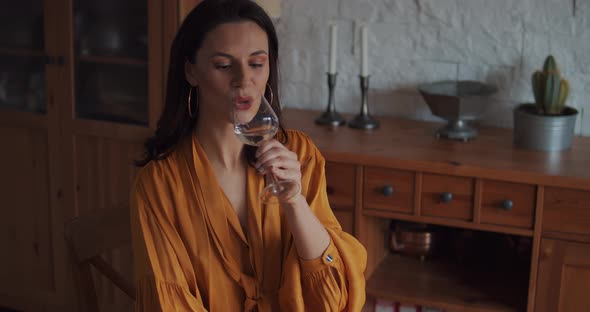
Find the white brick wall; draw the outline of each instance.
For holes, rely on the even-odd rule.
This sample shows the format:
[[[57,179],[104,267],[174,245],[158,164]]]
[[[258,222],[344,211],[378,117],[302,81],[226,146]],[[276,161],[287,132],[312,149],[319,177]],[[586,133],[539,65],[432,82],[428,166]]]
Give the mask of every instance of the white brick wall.
[[[417,119],[436,120],[416,90],[416,86],[421,83],[450,79],[477,79],[496,85],[500,90],[494,97],[494,104],[483,118],[482,123],[505,127],[512,127],[512,109],[521,102],[533,101],[529,77],[533,71],[541,67],[545,57],[550,53],[555,56],[563,74],[570,82],[572,89],[568,105],[585,109],[583,120],[578,120],[578,132],[590,137],[590,0],[578,0],[574,11],[574,0],[282,0],[281,16],[276,21],[280,43],[281,95],[284,106],[324,110],[327,103],[326,75],[328,60],[329,23],[334,22],[339,25],[338,50],[338,78],[336,91],[337,111],[358,113],[360,102],[359,78],[360,66],[359,23],[365,23],[369,26],[370,106],[372,114],[400,116]]]

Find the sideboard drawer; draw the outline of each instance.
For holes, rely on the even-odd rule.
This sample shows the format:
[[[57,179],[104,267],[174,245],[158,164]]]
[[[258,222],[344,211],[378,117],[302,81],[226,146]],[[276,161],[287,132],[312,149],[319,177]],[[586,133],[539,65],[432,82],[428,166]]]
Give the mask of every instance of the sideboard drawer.
[[[577,234],[590,235],[590,191],[585,191],[566,189],[562,188],[546,187],[544,197],[543,220],[543,231],[548,231],[563,232]]]
[[[481,223],[510,226],[530,229],[533,227],[533,223],[536,193],[536,187],[532,185],[499,181],[483,180],[482,185]]]
[[[423,178],[421,200],[422,205],[421,210],[421,215],[463,220],[472,220],[473,214],[474,178],[457,177],[433,174],[424,174]]]
[[[326,162],[327,193],[331,207],[337,209],[352,210],[354,209],[355,189],[356,178],[355,165],[330,162]]]
[[[366,167],[364,175],[364,192],[363,207],[366,209],[375,209],[406,213],[412,213],[414,206],[415,173],[407,171],[372,167]]]

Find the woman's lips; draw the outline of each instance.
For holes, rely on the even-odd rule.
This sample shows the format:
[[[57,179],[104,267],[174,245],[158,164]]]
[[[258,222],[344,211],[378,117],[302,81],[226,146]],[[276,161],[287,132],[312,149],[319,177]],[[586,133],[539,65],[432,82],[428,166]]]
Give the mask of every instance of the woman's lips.
[[[234,99],[234,104],[237,110],[248,110],[252,105],[253,101],[252,97],[246,96],[239,96]]]

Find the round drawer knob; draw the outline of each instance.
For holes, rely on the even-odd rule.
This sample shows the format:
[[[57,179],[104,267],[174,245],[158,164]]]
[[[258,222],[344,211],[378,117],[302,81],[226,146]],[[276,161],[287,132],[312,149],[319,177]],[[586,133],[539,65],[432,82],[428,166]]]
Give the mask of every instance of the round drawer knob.
[[[513,206],[514,205],[512,200],[507,200],[509,199],[502,201],[502,208],[507,211],[508,211],[512,210]]]
[[[389,196],[393,195],[394,191],[393,187],[391,185],[387,185],[382,188],[382,194],[385,196]]]
[[[452,193],[448,192],[445,192],[440,195],[441,202],[442,201],[444,203],[448,203],[452,201],[453,197]]]

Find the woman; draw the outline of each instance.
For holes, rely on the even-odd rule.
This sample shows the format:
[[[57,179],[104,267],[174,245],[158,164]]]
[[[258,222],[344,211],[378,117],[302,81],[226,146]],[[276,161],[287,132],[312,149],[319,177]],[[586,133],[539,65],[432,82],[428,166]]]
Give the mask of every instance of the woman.
[[[364,269],[366,264],[366,250],[353,237],[342,231],[330,208],[325,190],[324,159],[308,137],[300,132],[283,130],[273,139],[256,148],[244,145],[234,134],[231,116],[233,106],[245,104],[255,111],[263,93],[278,116],[281,112],[278,97],[271,94],[277,88],[277,38],[271,20],[259,6],[248,0],[205,0],[188,15],[180,28],[172,45],[165,107],[154,136],[146,142],[146,158],[139,162],[141,168],[133,188],[131,199],[132,226],[137,286],[137,311],[360,311],[365,299]],[[264,174],[271,171],[277,178],[295,181],[295,195],[280,199],[280,204],[263,205],[257,196],[264,186]],[[228,100],[230,94],[239,94],[235,103]]]

